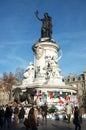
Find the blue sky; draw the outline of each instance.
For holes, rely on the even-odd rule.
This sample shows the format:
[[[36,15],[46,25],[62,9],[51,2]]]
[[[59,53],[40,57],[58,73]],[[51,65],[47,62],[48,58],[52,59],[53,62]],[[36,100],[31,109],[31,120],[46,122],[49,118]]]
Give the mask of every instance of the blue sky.
[[[83,70],[86,70],[86,0],[0,0],[0,75],[1,75],[5,72],[15,72],[16,68],[20,67],[21,68],[25,69],[28,65],[30,61],[34,62],[34,55],[32,50],[32,46],[40,37],[41,33],[41,29],[42,23],[38,21],[34,14],[34,11],[38,10],[39,11],[39,15],[42,19],[45,12],[47,12],[52,18],[53,28],[53,32],[52,37],[60,47],[63,53],[62,59],[58,63],[61,70],[61,74],[64,76],[68,76],[71,73],[75,74],[79,74],[83,73]]]

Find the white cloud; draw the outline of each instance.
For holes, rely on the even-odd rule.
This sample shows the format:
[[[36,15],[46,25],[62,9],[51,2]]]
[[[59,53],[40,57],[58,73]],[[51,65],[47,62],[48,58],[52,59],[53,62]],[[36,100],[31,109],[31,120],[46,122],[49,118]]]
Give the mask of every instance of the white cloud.
[[[8,45],[17,45],[24,44],[28,44],[32,43],[32,41],[24,40],[20,41],[14,41],[10,42],[12,41],[4,42],[6,41],[1,42],[2,45],[0,45],[1,48],[2,46],[5,47]]]

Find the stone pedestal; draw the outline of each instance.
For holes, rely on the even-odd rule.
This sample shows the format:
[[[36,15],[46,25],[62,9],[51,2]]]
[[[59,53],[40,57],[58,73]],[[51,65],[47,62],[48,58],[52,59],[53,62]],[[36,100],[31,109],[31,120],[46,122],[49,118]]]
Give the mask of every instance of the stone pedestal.
[[[49,84],[53,84],[54,82],[58,85],[63,85],[64,83],[62,81],[62,76],[60,74],[61,71],[58,64],[58,58],[59,60],[58,54],[59,48],[60,48],[52,38],[51,40],[47,38],[41,38],[40,40],[33,45],[33,50],[35,55],[34,56],[35,75],[35,80],[36,82],[40,82],[40,78],[41,80],[41,84],[42,82],[42,81],[46,83],[46,82],[50,81],[48,82],[52,82]]]

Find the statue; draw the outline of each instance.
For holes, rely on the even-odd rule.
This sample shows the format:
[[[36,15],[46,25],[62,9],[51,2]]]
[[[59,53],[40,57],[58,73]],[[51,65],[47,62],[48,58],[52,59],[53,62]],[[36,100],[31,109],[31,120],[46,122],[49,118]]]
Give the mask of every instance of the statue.
[[[49,13],[44,13],[44,18],[43,19],[39,18],[38,13],[38,11],[36,11],[35,14],[38,20],[42,21],[41,35],[42,38],[48,37],[51,38],[52,30],[52,18],[47,14]]]

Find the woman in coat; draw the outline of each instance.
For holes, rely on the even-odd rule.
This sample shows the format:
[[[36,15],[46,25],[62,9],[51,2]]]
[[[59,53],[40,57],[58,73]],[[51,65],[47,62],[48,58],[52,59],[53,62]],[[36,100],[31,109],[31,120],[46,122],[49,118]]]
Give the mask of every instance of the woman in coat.
[[[74,112],[74,118],[75,130],[77,130],[79,127],[79,130],[81,130],[80,118],[79,111],[78,107],[76,105]]]

